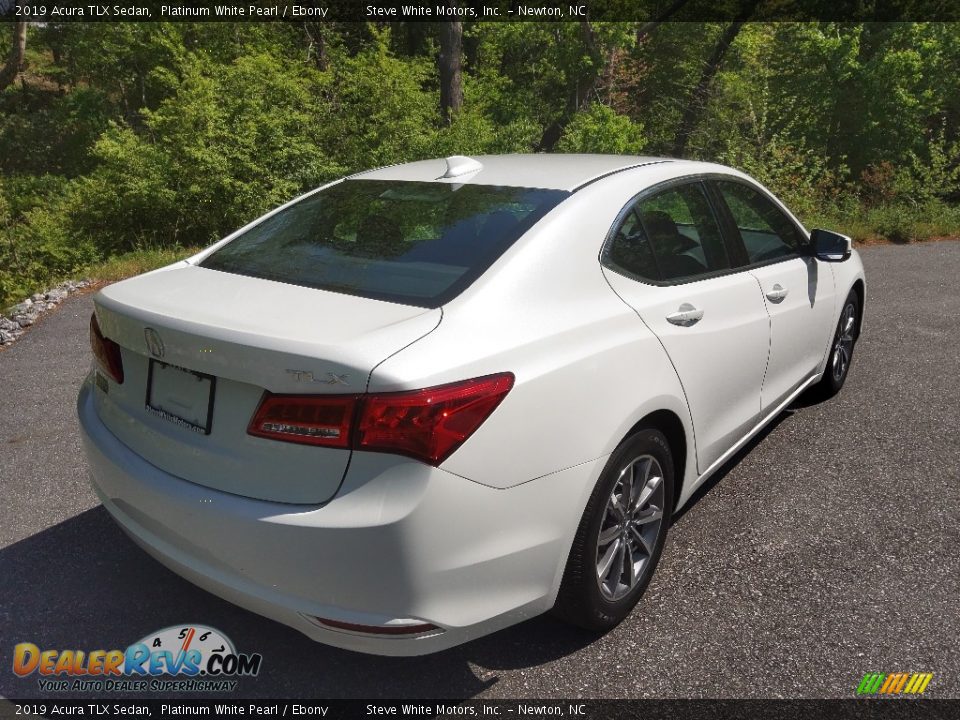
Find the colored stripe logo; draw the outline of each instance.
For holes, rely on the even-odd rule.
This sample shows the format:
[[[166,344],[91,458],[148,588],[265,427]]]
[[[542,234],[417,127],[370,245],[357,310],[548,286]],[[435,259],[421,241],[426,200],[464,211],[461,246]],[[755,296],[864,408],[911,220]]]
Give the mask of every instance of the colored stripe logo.
[[[866,673],[856,691],[856,695],[916,695],[923,694],[933,677],[933,673]]]

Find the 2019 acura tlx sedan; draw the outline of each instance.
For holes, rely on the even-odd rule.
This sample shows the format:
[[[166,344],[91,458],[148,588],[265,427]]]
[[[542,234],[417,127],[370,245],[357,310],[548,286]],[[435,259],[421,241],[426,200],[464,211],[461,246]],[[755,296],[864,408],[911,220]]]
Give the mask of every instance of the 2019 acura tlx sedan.
[[[801,392],[836,393],[845,381],[864,314],[864,271],[849,238],[825,230],[808,231],[775,197],[749,177],[726,166],[668,159],[590,155],[517,155],[420,161],[359,173],[299,197],[185,261],[106,287],[96,297],[90,332],[95,363],[78,396],[78,411],[94,487],[107,510],[137,543],[172,570],[216,594],[334,646],[379,654],[414,655],[443,649],[549,610],[576,624],[603,632],[629,614],[649,582],[663,548],[670,519],[702,482]]]

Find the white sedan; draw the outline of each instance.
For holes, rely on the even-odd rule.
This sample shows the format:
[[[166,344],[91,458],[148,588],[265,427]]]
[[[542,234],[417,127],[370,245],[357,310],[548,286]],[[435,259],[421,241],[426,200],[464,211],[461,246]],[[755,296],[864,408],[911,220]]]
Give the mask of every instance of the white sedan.
[[[95,490],[118,524],[151,555],[198,586],[331,645],[378,654],[415,655],[447,648],[546,611],[598,632],[614,627],[631,611],[648,585],[663,549],[670,518],[714,471],[804,390],[830,396],[844,384],[864,313],[864,271],[848,237],[820,229],[810,233],[767,189],[737,170],[713,164],[655,158],[590,155],[516,155],[428,160],[363,172],[305,194],[183,262],[109,286],[96,295],[90,335],[96,361],[78,396],[78,411]]]

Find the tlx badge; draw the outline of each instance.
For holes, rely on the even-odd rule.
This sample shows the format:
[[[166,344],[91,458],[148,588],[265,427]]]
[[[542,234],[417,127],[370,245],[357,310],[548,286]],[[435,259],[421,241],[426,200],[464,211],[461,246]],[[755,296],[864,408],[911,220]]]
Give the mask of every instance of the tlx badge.
[[[295,381],[309,383],[331,385],[349,385],[348,378],[349,374],[339,374],[332,372],[327,372],[324,377],[316,377],[312,371],[307,371],[287,369],[286,373],[292,375]]]

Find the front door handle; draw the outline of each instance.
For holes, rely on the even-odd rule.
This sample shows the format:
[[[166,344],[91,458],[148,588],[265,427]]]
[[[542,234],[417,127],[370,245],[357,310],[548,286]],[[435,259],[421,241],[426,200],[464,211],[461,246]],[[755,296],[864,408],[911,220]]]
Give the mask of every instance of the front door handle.
[[[666,320],[675,325],[686,327],[692,326],[701,320],[705,312],[688,303],[682,303],[677,311],[666,316]]]
[[[778,283],[775,283],[771,290],[766,293],[766,296],[771,302],[776,303],[782,302],[787,296],[789,291]]]

